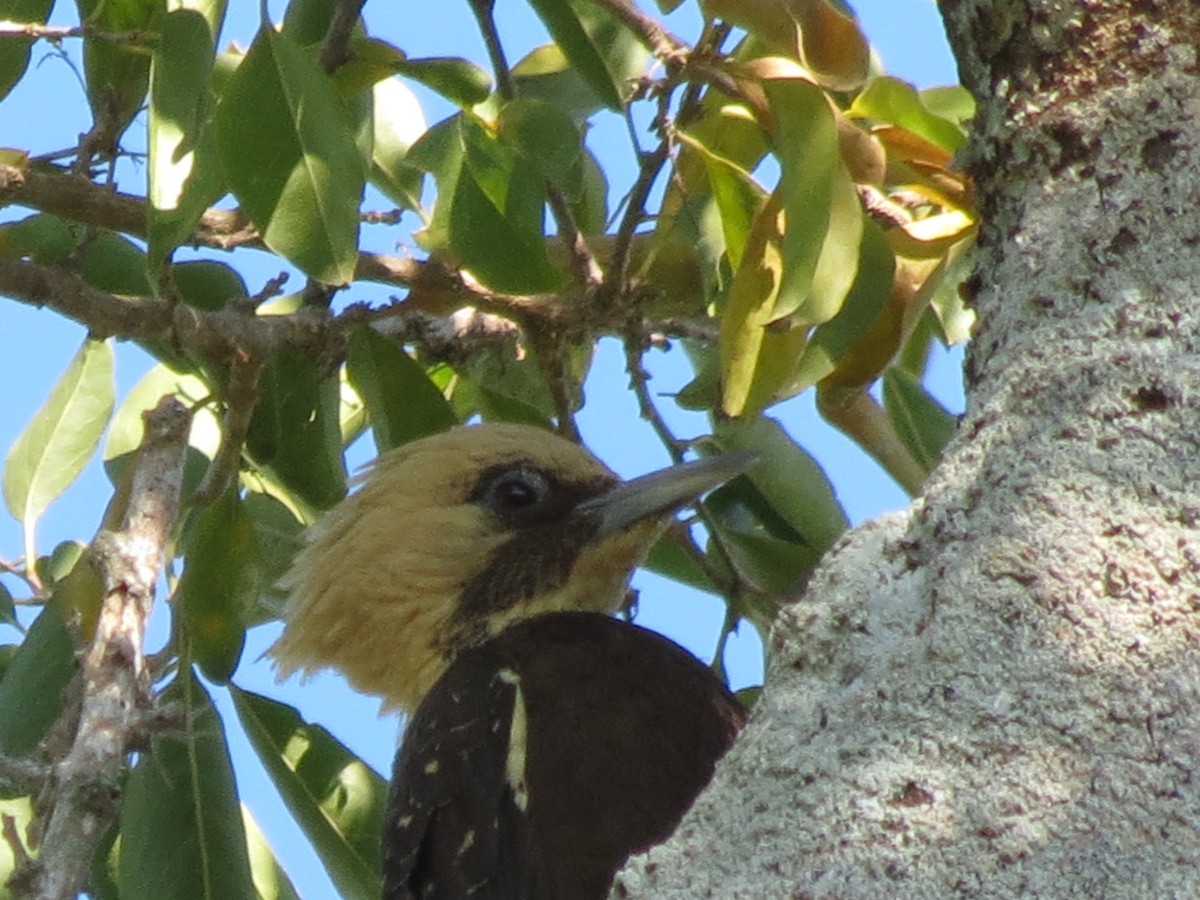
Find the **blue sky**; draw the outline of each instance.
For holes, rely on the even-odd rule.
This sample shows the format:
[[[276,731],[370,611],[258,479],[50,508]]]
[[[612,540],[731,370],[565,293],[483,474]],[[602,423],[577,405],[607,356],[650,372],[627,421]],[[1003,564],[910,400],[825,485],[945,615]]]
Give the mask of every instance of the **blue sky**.
[[[42,402],[84,337],[83,329],[54,314],[0,299],[0,330],[5,364],[0,369],[0,449],[6,449]],[[237,683],[298,706],[306,716],[322,723],[380,771],[387,773],[399,728],[395,719],[377,717],[375,701],[354,694],[335,676],[320,676],[307,685],[277,684],[267,664],[255,661],[278,633],[268,626],[251,633]],[[579,421],[586,443],[621,475],[636,475],[668,462],[625,389],[622,354],[614,342],[601,344]],[[922,87],[954,83],[956,75],[933,0],[861,0],[853,4],[887,71]],[[40,45],[34,51],[37,91],[19,90],[0,104],[0,146],[19,146],[37,153],[72,146],[87,121],[83,91],[70,68]],[[807,395],[775,408],[772,412],[824,465],[854,523],[905,505],[905,495],[851,443],[820,422]],[[467,5],[463,0],[433,4],[373,1],[366,8],[370,32],[391,39],[415,56],[468,53],[481,65],[487,62]],[[230,713],[230,742],[243,796],[302,896],[315,900],[337,896],[256,762]],[[666,633],[706,659],[711,655],[723,612],[720,603],[641,572],[634,582],[643,595],[638,622]],[[95,463],[44,518],[38,532],[42,553],[64,539],[90,539],[109,493],[109,484]],[[621,195],[633,166],[620,121],[598,121],[589,138],[590,147],[610,166],[614,198]],[[499,0],[496,11],[513,60],[545,39],[536,19],[521,0]],[[761,649],[747,626],[731,644],[726,658],[735,687],[761,681]],[[954,412],[962,408],[959,352],[937,355],[930,384],[935,394]],[[257,3],[233,0],[224,38],[247,46],[257,27]],[[671,394],[689,380],[687,371],[664,353],[650,358],[654,393]],[[146,371],[149,359],[130,345],[118,347],[118,395],[122,398]],[[21,554],[20,526],[6,517],[0,521],[0,557],[10,561]],[[667,419],[681,436],[705,432],[704,418],[675,412]],[[435,122],[451,110],[418,89],[428,122]],[[379,229],[363,231],[385,251],[393,249],[394,235]],[[121,174],[130,191],[145,190],[138,169],[129,166]],[[60,1],[50,23],[68,25],[74,6]],[[671,24],[684,38],[694,35],[688,19],[675,17]],[[276,273],[279,264],[258,253],[265,279]],[[24,216],[24,210],[0,208],[0,222]],[[363,461],[373,452],[368,440],[355,450],[355,461]],[[231,262],[246,273],[254,291],[253,275],[239,257]],[[0,641],[13,641],[16,635],[0,631]],[[78,45],[66,49],[77,61]],[[284,5],[272,3],[276,19]]]

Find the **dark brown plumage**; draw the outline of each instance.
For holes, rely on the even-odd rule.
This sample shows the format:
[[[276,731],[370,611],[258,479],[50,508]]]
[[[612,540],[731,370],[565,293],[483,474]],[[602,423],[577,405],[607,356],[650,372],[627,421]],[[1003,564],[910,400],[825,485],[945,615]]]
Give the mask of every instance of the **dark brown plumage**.
[[[683,649],[654,632],[593,613],[548,613],[514,625],[481,646],[464,652],[436,684],[413,717],[395,765],[384,840],[384,899],[413,898],[605,898],[613,875],[628,856],[668,838],[743,724],[745,715],[736,700],[708,669]],[[526,722],[523,765],[513,765],[511,738],[514,707],[523,703]]]

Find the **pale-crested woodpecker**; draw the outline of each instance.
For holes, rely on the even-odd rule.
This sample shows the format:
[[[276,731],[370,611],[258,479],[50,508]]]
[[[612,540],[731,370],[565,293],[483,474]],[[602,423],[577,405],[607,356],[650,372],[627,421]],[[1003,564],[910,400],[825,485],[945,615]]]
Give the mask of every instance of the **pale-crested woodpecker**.
[[[380,695],[386,706],[412,714],[395,760],[383,839],[383,898],[493,898],[497,900],[583,900],[606,897],[614,874],[627,857],[669,837],[745,721],[741,706],[709,668],[668,639],[612,616],[626,601],[630,576],[675,511],[751,465],[746,456],[724,456],[688,463],[623,482],[582,447],[531,426],[481,425],[421,439],[378,457],[355,492],[316,524],[283,585],[290,591],[283,635],[272,650],[281,674],[335,667],[359,690]]]

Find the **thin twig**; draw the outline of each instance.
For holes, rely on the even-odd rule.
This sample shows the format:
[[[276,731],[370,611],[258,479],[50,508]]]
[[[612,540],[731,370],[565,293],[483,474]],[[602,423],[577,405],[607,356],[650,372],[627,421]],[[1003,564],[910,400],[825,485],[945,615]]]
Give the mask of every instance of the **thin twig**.
[[[349,45],[353,30],[359,20],[365,0],[338,0],[322,48],[320,60],[322,68],[326,74],[331,74],[351,59]]]
[[[657,20],[641,11],[628,0],[593,0],[599,5],[605,8],[635,34],[641,43],[657,57],[667,62],[680,63],[688,51],[687,45],[664,28]]]
[[[9,38],[26,38],[43,39],[56,43],[67,38],[80,38],[103,41],[120,45],[130,48],[152,50],[157,43],[159,37],[156,33],[147,31],[107,32],[85,25],[67,27],[25,22],[0,21],[0,39]]]
[[[507,62],[494,17],[494,0],[467,0],[478,23],[492,67],[500,97],[506,101],[512,100],[517,96],[516,85]]]
[[[265,359],[239,355],[234,357],[229,369],[229,375],[223,398],[225,411],[222,420],[220,445],[199,486],[188,502],[194,505],[203,505],[212,501],[222,494],[237,475],[242,450],[259,396],[258,383]]]
[[[602,282],[603,274],[598,262],[576,222],[568,201],[558,186],[546,179],[547,198],[561,240],[568,250],[574,282],[584,288],[594,288]],[[470,5],[479,25],[493,70],[499,95],[507,102],[517,98],[517,89],[508,64],[493,13],[494,3],[487,0],[471,0]]]

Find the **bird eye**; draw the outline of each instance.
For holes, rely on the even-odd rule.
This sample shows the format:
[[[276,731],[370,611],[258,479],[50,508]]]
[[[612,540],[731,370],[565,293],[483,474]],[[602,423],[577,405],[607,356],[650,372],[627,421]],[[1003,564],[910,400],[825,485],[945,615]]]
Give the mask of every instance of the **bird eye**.
[[[542,502],[550,495],[550,485],[548,479],[541,473],[534,470],[520,469],[504,473],[495,479],[485,492],[484,498],[487,505],[500,514],[513,513],[528,509]]]

